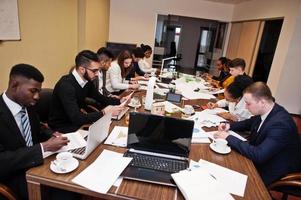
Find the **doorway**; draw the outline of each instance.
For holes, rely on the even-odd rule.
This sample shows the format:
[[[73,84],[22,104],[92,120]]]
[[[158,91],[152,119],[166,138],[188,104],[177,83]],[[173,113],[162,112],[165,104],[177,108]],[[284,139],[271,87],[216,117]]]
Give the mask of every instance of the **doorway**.
[[[266,83],[267,82],[270,70],[274,56],[277,44],[281,30],[283,22],[283,19],[278,19],[276,20],[269,20],[265,21],[265,23],[260,43],[260,47],[259,47],[252,78],[253,78],[254,81],[261,81]]]

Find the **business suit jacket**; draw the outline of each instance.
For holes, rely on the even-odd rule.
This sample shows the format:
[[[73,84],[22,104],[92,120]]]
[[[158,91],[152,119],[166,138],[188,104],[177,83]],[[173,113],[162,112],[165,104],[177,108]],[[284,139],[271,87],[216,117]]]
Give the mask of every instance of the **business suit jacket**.
[[[103,116],[102,112],[93,112],[85,114],[80,111],[80,109],[87,109],[87,104],[86,106],[85,100],[87,97],[96,100],[101,106],[103,108],[109,105],[116,105],[120,104],[120,100],[115,98],[107,97],[101,95],[91,81],[87,82],[83,89],[79,84],[71,72],[70,74],[63,76],[58,82],[55,87],[53,92],[49,118],[48,124],[53,130],[58,131],[64,133],[73,132],[80,128],[83,125],[92,123],[96,121]]]
[[[40,134],[40,124],[37,116],[32,108],[27,108],[27,110],[31,127],[33,146],[27,147],[24,139],[13,116],[11,112],[5,103],[1,94],[0,99],[0,164],[0,181],[9,186],[16,193],[23,199],[27,199],[27,188],[25,176],[25,172],[30,168],[39,165],[43,163],[43,158],[41,148],[39,141],[48,138],[44,137]]]
[[[240,140],[230,135],[226,138],[229,145],[245,156],[253,161],[265,184],[268,185],[285,175],[291,172],[298,171],[301,169],[301,146],[297,128],[293,120],[287,111],[282,106],[275,104],[273,108],[261,126],[259,132],[257,131],[261,121],[261,116],[255,116],[240,122],[235,122],[230,125],[230,129],[234,131],[251,131],[251,135],[248,143]]]

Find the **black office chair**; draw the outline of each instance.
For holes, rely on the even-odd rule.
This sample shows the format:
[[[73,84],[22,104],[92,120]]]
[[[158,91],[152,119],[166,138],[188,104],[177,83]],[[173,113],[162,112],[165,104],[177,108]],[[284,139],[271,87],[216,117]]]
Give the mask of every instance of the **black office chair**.
[[[40,100],[37,102],[36,107],[37,113],[39,117],[41,122],[45,124],[49,123],[48,122],[48,119],[50,108],[51,101],[52,97],[53,89],[47,88],[43,88],[41,91],[40,96]]]

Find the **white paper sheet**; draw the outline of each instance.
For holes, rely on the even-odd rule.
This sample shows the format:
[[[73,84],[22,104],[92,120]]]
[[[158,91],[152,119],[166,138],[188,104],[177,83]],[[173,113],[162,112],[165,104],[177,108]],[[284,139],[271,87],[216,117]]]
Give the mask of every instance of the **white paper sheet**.
[[[243,141],[247,141],[247,139],[246,139],[240,135],[235,132],[230,130],[229,133],[231,135]],[[207,133],[209,138],[213,138],[213,136],[216,132],[217,134],[217,131],[211,131],[209,132],[205,132]]]
[[[225,112],[229,112],[229,111],[222,108],[215,108],[213,109],[206,109],[202,111],[209,114],[211,114],[216,115],[216,114]]]
[[[172,177],[185,198],[185,199],[190,200],[198,200],[202,199],[211,200],[234,200],[234,199],[229,193],[225,192],[222,186],[209,174],[205,171],[196,169],[197,170],[190,170],[192,171],[185,170],[172,174]]]
[[[226,121],[223,118],[216,115],[210,114],[205,110],[206,111],[197,112],[191,117],[189,119],[193,120],[202,127],[206,126],[207,127],[219,126],[220,122]]]
[[[224,190],[232,194],[234,194],[243,197],[244,195],[246,185],[248,177],[245,175],[227,168],[221,166],[207,161],[205,160],[199,159],[200,170],[205,170],[210,174],[215,177],[216,181],[224,188]]]
[[[110,134],[106,140],[104,144],[107,144],[120,147],[126,147],[127,145],[128,127],[119,126],[115,126]]]
[[[80,130],[78,130],[78,131],[70,133],[63,134],[62,136],[68,138],[69,142],[67,145],[62,147],[62,148],[55,152],[52,152],[48,151],[44,153],[43,158],[45,158],[51,155],[59,152],[63,152],[78,148],[80,148],[86,146],[87,143],[85,139],[84,138],[88,133],[88,131]]]
[[[123,154],[107,150],[103,150],[99,157],[89,166],[78,175],[72,180],[73,182],[89,189],[96,192],[103,193],[107,193],[108,191],[120,175],[130,162],[132,158],[124,157],[123,158]]]
[[[195,144],[202,143],[207,143],[205,144],[211,143],[209,139],[210,138],[192,138],[192,139],[191,143]]]
[[[175,105],[172,103],[168,101],[163,102],[165,103],[165,111],[170,113],[179,112],[177,111],[182,111],[182,107],[181,109],[180,107]]]

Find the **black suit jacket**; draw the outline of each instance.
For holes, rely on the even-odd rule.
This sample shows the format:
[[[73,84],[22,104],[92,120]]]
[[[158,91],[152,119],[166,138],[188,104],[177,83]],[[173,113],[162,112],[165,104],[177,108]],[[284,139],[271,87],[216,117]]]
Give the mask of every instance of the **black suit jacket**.
[[[85,100],[87,97],[96,100],[103,108],[109,105],[119,105],[121,100],[109,97],[106,97],[99,93],[91,81],[90,81],[82,88],[78,83],[72,73],[64,76],[58,81],[55,87],[53,92],[49,119],[48,123],[52,129],[64,133],[73,132],[80,128],[83,125],[92,123],[96,121],[104,115],[100,112],[94,112],[85,114],[80,111],[81,108],[86,109],[86,105]]]
[[[6,184],[12,188],[16,194],[17,194],[23,199],[27,199],[27,186],[25,176],[25,172],[30,168],[42,164],[43,160],[41,148],[39,142],[42,138],[44,139],[40,133],[40,124],[37,116],[32,108],[27,108],[28,113],[31,127],[33,146],[27,148],[25,141],[11,112],[5,103],[1,94],[0,99],[0,164],[0,181]]]
[[[228,144],[242,154],[253,161],[265,184],[268,185],[285,175],[291,172],[300,171],[301,167],[301,145],[296,125],[290,115],[284,108],[277,104],[275,105],[263,123],[258,132],[257,131],[261,120],[260,116],[254,116],[249,119],[239,122],[235,122],[231,124],[231,130],[236,131],[251,131],[251,135],[249,144],[240,140],[231,135],[227,137]]]

